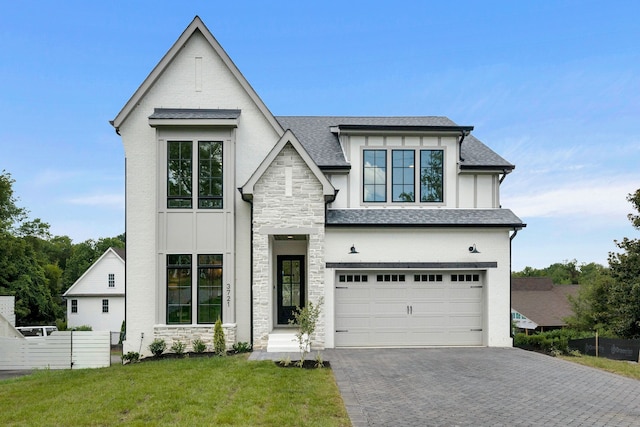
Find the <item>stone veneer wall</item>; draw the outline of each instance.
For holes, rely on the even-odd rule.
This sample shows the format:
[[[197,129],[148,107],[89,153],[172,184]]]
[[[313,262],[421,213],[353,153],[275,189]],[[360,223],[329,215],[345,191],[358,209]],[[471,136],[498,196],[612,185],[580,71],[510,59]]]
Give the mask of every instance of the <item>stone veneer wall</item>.
[[[254,340],[253,345],[255,349],[266,348],[269,334],[274,323],[273,314],[272,267],[270,261],[271,257],[268,232],[262,232],[263,228],[273,229],[282,228],[282,234],[293,233],[295,229],[305,229],[308,238],[306,274],[306,300],[316,303],[324,294],[324,245],[325,203],[321,184],[291,144],[286,144],[263,175],[254,185],[253,204],[253,316]],[[325,324],[323,311],[318,322],[312,345],[315,350],[324,348]],[[285,170],[290,167],[292,171],[291,178],[291,196],[286,196],[286,174]]]
[[[179,341],[186,345],[186,352],[193,351],[192,341],[196,339],[201,339],[207,347],[207,351],[213,351],[213,347],[214,325],[187,325],[183,326],[177,325],[163,325],[154,327],[154,339],[164,339],[167,345],[168,353],[173,343]],[[236,342],[236,338],[237,324],[223,324],[222,326],[224,331],[227,350],[230,350]]]

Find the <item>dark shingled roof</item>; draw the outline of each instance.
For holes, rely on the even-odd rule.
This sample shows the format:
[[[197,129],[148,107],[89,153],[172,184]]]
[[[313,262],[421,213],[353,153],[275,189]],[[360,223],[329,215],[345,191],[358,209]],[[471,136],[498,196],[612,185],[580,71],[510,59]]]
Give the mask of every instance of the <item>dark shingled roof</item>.
[[[368,209],[327,209],[326,222],[327,226],[412,226],[435,227],[511,227],[520,228],[526,226],[513,212],[507,209],[377,209],[372,208]]]
[[[349,167],[349,163],[345,160],[343,152],[336,135],[331,132],[331,127],[342,125],[354,125],[378,127],[388,126],[399,127],[416,127],[422,130],[426,127],[457,127],[456,123],[446,117],[438,116],[404,117],[355,117],[333,116],[279,116],[275,118],[284,129],[291,129],[317,165],[322,168],[332,168]],[[465,139],[462,145],[462,168],[470,168],[485,167],[503,169],[513,169],[514,166],[501,157],[473,136],[469,135]]]
[[[112,247],[110,248],[113,249],[123,261],[126,261],[126,253],[124,248],[120,248]]]
[[[513,277],[511,287],[511,307],[515,310],[542,327],[556,327],[565,326],[566,322],[563,319],[572,315],[573,311],[568,299],[568,295],[575,296],[579,291],[581,285],[557,285],[553,284],[550,278],[517,278]]]
[[[236,119],[241,115],[241,110],[231,109],[185,109],[163,108],[156,108],[151,116],[149,116],[149,119]]]

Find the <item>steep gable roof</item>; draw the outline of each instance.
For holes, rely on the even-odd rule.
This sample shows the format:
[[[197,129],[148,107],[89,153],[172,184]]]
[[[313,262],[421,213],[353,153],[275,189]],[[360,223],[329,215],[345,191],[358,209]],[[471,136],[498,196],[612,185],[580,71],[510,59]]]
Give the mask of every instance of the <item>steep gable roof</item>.
[[[249,179],[245,185],[240,188],[243,200],[249,201],[252,199],[255,185],[285,146],[287,144],[291,144],[321,184],[323,188],[323,193],[326,201],[331,201],[335,198],[336,190],[319,168],[291,130],[287,130],[277,143],[272,149]]]
[[[193,20],[132,96],[115,118],[110,122],[117,131],[130,114],[179,53],[192,35],[196,32],[200,32],[219,56],[223,62],[240,84],[277,133],[281,136],[284,131],[261,99],[242,74],[234,63],[202,21],[198,15]]]
[[[80,286],[86,276],[106,257],[110,254],[114,254],[124,265],[125,261],[125,249],[110,247],[80,276],[68,290],[63,293],[63,297],[71,296],[75,294],[76,288]]]

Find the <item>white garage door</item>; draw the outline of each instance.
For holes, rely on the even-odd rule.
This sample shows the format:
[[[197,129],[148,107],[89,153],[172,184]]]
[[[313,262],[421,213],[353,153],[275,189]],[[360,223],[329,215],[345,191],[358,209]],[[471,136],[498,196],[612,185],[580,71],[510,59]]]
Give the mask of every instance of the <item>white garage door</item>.
[[[483,275],[477,272],[370,272],[354,273],[338,272],[336,279],[335,304],[336,328],[335,341],[337,346],[429,346],[482,345],[483,309]]]

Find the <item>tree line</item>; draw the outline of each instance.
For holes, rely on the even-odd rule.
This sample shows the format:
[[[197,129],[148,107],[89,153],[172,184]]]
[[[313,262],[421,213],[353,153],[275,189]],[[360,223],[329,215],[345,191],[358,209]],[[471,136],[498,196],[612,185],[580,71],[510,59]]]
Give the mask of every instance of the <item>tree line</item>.
[[[19,206],[13,190],[14,181],[9,173],[3,170],[0,174],[0,295],[10,295],[15,296],[16,325],[31,325],[52,324],[65,318],[66,304],[61,295],[110,247],[125,248],[125,235],[90,240],[75,244],[69,236],[53,236],[50,231],[50,225],[40,219],[30,219],[28,210]]]
[[[576,260],[553,264],[543,270],[526,267],[521,271],[513,273],[513,277],[550,277],[555,284],[577,284],[582,285],[576,297],[569,297],[575,315],[566,319],[568,326],[579,331],[591,331],[598,330],[600,333],[614,337],[627,338],[640,338],[640,239],[624,237],[623,239],[614,241],[620,252],[609,252],[608,257],[608,267],[593,263],[579,265]],[[640,231],[640,188],[627,196],[627,200],[631,203],[635,212],[627,215],[634,229]]]

